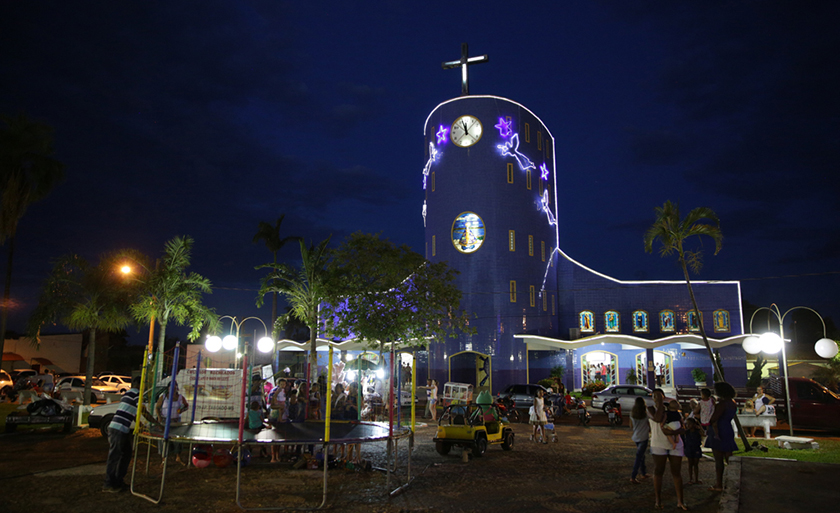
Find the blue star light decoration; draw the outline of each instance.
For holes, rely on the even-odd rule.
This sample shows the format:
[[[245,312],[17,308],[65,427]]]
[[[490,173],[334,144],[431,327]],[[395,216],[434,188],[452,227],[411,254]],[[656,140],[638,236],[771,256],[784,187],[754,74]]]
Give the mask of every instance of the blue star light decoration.
[[[499,123],[494,126],[495,128],[499,129],[501,137],[507,137],[511,135],[512,131],[511,127],[512,121],[507,121],[501,117],[499,119]]]
[[[436,135],[437,137],[437,142],[438,144],[442,144],[446,142],[446,140],[447,134],[449,129],[448,128],[443,126],[444,125],[440,125],[439,130]]]
[[[496,147],[501,150],[503,156],[511,156],[516,159],[520,166],[521,170],[525,171],[529,169],[536,169],[535,164],[526,156],[519,151],[519,141],[518,132],[511,137],[510,141]]]
[[[548,179],[549,172],[545,163],[543,163],[540,167],[541,175],[541,179],[547,181]]]

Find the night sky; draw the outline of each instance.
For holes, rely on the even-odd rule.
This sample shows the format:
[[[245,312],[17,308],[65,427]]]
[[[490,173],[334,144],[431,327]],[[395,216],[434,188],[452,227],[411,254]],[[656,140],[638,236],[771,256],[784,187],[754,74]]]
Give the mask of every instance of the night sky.
[[[316,243],[331,234],[336,243],[353,231],[376,232],[423,253],[422,186],[424,120],[436,104],[460,94],[460,71],[441,69],[441,62],[460,58],[460,43],[468,42],[471,55],[489,54],[489,62],[470,68],[470,93],[499,95],[524,104],[545,121],[556,140],[561,249],[580,263],[622,280],[683,278],[674,260],[644,253],[641,237],[654,218],[654,208],[670,198],[685,210],[704,205],[718,212],[725,238],[722,252],[715,257],[710,239],[700,280],[742,280],[743,299],[758,305],[808,306],[839,320],[840,242],[838,167],[840,163],[840,2],[540,2],[542,8],[497,1],[459,3],[391,1],[302,2],[208,0],[167,2],[3,2],[0,8],[0,114],[25,113],[55,127],[56,157],[66,164],[66,179],[46,200],[32,206],[19,225],[9,330],[21,331],[53,259],[72,251],[94,260],[103,252],[130,246],[159,257],[168,238],[188,234],[196,240],[192,269],[208,277],[216,288],[207,301],[221,314],[270,316],[270,304],[259,312],[253,305],[261,273],[253,268],[272,259],[264,244],[251,244],[259,221],[272,221],[285,212],[282,236],[298,235]],[[296,245],[288,245],[279,256],[291,262],[300,254]]]

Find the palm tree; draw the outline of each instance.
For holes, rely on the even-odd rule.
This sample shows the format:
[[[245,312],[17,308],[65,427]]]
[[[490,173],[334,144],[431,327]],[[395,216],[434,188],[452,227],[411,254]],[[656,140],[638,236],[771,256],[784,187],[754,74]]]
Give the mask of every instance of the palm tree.
[[[187,273],[186,269],[190,264],[193,239],[187,236],[174,238],[166,243],[164,256],[157,263],[154,269],[146,269],[146,277],[139,279],[143,289],[139,298],[130,308],[137,322],[151,323],[156,320],[159,325],[156,372],[157,379],[161,380],[164,348],[167,324],[173,320],[178,325],[190,325],[192,329],[188,336],[191,341],[198,338],[205,323],[213,324],[217,322],[215,312],[202,303],[204,293],[212,293],[211,283],[208,279],[196,273]]]
[[[326,279],[328,254],[327,247],[330,237],[320,243],[307,248],[303,240],[299,240],[302,262],[299,270],[286,264],[269,264],[259,267],[273,267],[272,271],[263,278],[257,300],[257,306],[262,306],[264,295],[270,292],[277,292],[284,296],[291,309],[288,313],[278,318],[278,323],[286,323],[291,316],[306,324],[310,332],[310,353],[309,357],[310,379],[314,379],[313,373],[317,370],[316,340],[318,331],[319,307],[327,297],[328,287]]]
[[[277,261],[277,254],[284,245],[289,242],[295,240],[300,241],[301,237],[292,236],[280,238],[280,227],[285,217],[285,213],[277,219],[274,225],[268,223],[260,220],[257,233],[253,236],[253,243],[256,243],[263,239],[267,248],[273,255],[273,267],[276,267]],[[271,325],[273,330],[277,317],[277,298],[278,294],[275,290],[272,294],[272,304]]]
[[[660,256],[664,257],[676,254],[684,276],[696,317],[699,321],[700,333],[714,369],[718,376],[724,376],[709,343],[691,283],[688,268],[697,275],[702,267],[702,250],[689,250],[685,248],[686,241],[694,236],[700,239],[704,236],[711,237],[715,243],[715,256],[721,250],[723,237],[719,225],[719,219],[714,211],[705,207],[698,207],[692,210],[681,220],[678,205],[670,201],[666,201],[663,206],[655,208],[656,220],[646,232],[644,236],[645,251],[651,254],[655,240],[660,242]],[[750,450],[745,434],[736,416],[736,424],[747,451]]]
[[[93,266],[77,255],[70,255],[62,258],[57,262],[45,283],[37,305],[28,322],[28,334],[34,344],[40,344],[40,330],[43,325],[57,322],[75,330],[88,330],[88,337],[86,375],[84,395],[84,405],[90,404],[91,388],[96,348],[96,334],[99,329],[108,332],[119,332],[131,322],[129,307],[133,286],[118,279],[113,257],[109,256],[103,257],[98,266]]]
[[[6,127],[0,131],[0,193],[0,245],[8,239],[7,265],[3,301],[0,311],[0,356],[3,353],[10,293],[15,239],[18,223],[29,205],[45,197],[63,177],[63,164],[52,158],[53,150],[52,128],[47,125],[32,121],[22,114],[14,118],[3,118]]]

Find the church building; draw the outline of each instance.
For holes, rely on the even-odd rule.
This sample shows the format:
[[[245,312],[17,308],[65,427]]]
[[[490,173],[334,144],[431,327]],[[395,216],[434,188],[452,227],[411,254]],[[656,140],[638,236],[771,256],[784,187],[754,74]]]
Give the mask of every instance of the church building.
[[[426,258],[433,262],[444,261],[459,272],[456,282],[463,294],[461,308],[472,314],[476,334],[431,341],[428,353],[428,376],[442,383],[449,381],[468,383],[496,394],[513,383],[535,383],[562,365],[566,387],[579,388],[596,379],[612,384],[660,382],[666,389],[679,384],[692,384],[691,369],[701,368],[711,384],[712,367],[698,330],[702,321],[713,348],[719,351],[726,379],[736,387],[745,386],[746,376],[740,282],[693,282],[702,320],[696,317],[684,281],[622,281],[589,268],[563,253],[557,219],[557,206],[570,192],[557,189],[555,139],[544,122],[526,106],[499,96],[468,95],[467,67],[487,57],[468,58],[464,44],[461,59],[443,65],[462,69],[462,95],[438,104],[425,120],[422,182],[426,198],[422,206]]]

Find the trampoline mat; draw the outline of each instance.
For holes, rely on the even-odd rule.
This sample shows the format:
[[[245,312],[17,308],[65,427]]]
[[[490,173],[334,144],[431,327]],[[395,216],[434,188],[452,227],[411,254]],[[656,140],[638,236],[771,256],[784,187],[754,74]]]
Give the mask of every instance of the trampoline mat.
[[[264,428],[258,431],[245,429],[243,433],[243,443],[324,443],[324,421],[308,421],[303,423],[282,423],[272,428]],[[214,442],[234,442],[238,440],[239,422],[215,422],[209,421],[189,425],[171,426],[170,431],[170,440],[188,440]],[[388,423],[362,422],[330,422],[330,443],[352,443],[384,440],[388,438],[389,428]],[[399,436],[409,431],[395,427],[394,432],[395,436]],[[154,437],[162,437],[158,432]]]

